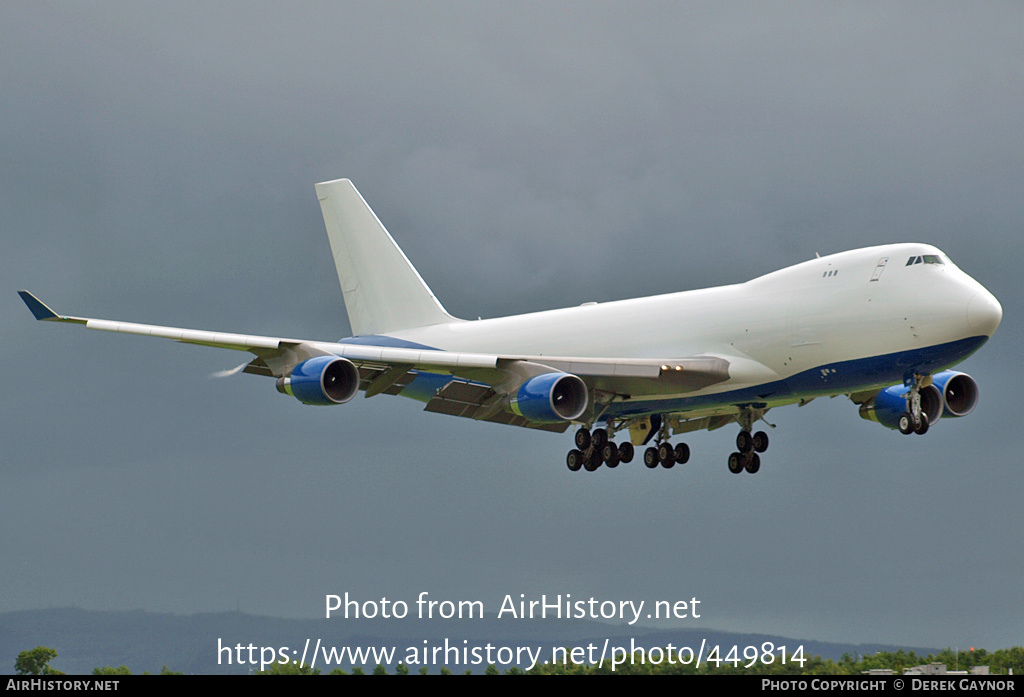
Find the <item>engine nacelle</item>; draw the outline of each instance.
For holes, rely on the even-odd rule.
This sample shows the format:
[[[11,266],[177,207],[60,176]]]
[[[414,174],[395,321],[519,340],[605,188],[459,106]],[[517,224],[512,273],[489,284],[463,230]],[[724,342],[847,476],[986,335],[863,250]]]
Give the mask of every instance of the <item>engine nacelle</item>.
[[[588,399],[588,390],[583,381],[577,376],[562,372],[551,372],[534,377],[523,383],[515,394],[510,397],[508,405],[513,412],[533,422],[540,423],[554,423],[574,420],[581,416],[587,407]]]
[[[932,426],[941,418],[965,416],[973,411],[978,401],[978,387],[976,381],[967,374],[954,371],[944,371],[933,376],[931,385],[920,390],[922,411],[929,416],[929,422]],[[897,429],[900,416],[909,409],[906,397],[910,388],[904,385],[895,385],[881,391],[874,397],[861,405],[860,414],[863,418],[875,421],[891,429]]]
[[[277,388],[279,392],[293,396],[303,403],[311,405],[332,405],[347,402],[356,395],[359,385],[359,372],[353,363],[347,359],[335,356],[318,356],[299,363],[287,377],[277,379]]]
[[[944,407],[943,417],[960,417],[965,416],[972,412],[977,404],[979,396],[978,385],[972,377],[964,373],[953,371],[945,371],[934,376],[933,382],[942,394]]]

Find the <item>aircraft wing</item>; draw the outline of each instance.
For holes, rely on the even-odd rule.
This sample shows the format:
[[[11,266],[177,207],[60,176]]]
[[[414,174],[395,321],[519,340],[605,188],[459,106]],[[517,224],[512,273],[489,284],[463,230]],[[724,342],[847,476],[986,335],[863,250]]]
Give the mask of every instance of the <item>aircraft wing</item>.
[[[754,383],[778,377],[762,365],[741,356],[705,355],[671,359],[644,359],[506,355],[312,341],[189,329],[59,315],[28,291],[18,292],[37,320],[84,325],[88,329],[169,339],[185,343],[250,352],[257,356],[245,366],[244,372],[272,377],[287,376],[297,364],[317,356],[339,356],[349,360],[359,369],[359,387],[368,398],[379,394],[399,394],[422,373],[449,375],[452,380],[437,382],[437,391],[425,397],[427,411],[547,430],[564,431],[569,423],[536,424],[503,408],[504,400],[528,377],[553,372],[569,373],[582,379],[591,392],[607,398],[688,393],[743,375]]]

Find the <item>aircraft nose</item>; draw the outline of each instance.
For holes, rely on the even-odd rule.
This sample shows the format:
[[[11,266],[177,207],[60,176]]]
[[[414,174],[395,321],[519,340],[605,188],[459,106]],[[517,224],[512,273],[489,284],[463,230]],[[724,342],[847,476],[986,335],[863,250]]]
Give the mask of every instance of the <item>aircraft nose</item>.
[[[1002,309],[1000,304],[994,296],[986,290],[982,290],[974,295],[968,303],[967,312],[967,320],[971,329],[987,336],[991,336],[999,325],[1002,317]]]

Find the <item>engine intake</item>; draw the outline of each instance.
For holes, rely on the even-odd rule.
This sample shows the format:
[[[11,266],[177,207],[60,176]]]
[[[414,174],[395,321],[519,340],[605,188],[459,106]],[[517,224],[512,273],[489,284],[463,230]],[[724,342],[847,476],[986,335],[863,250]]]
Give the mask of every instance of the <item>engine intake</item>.
[[[979,398],[979,390],[976,381],[970,376],[964,373],[952,371],[945,371],[934,376],[933,382],[942,393],[944,406],[943,417],[961,417],[970,414],[976,406]]]
[[[311,405],[332,405],[347,402],[356,395],[359,385],[359,371],[352,362],[344,358],[333,356],[318,356],[299,363],[289,375],[278,379],[277,388],[279,392],[293,396],[303,403]]]

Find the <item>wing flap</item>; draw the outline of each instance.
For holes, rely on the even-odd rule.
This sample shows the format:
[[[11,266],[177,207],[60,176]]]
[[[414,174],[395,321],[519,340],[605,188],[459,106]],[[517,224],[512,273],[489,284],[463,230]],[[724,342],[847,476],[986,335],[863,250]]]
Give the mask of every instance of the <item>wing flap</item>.
[[[562,433],[572,425],[568,422],[549,424],[534,423],[520,416],[495,407],[494,401],[499,395],[487,385],[478,385],[458,380],[454,380],[444,387],[426,404],[424,411],[503,424]]]

